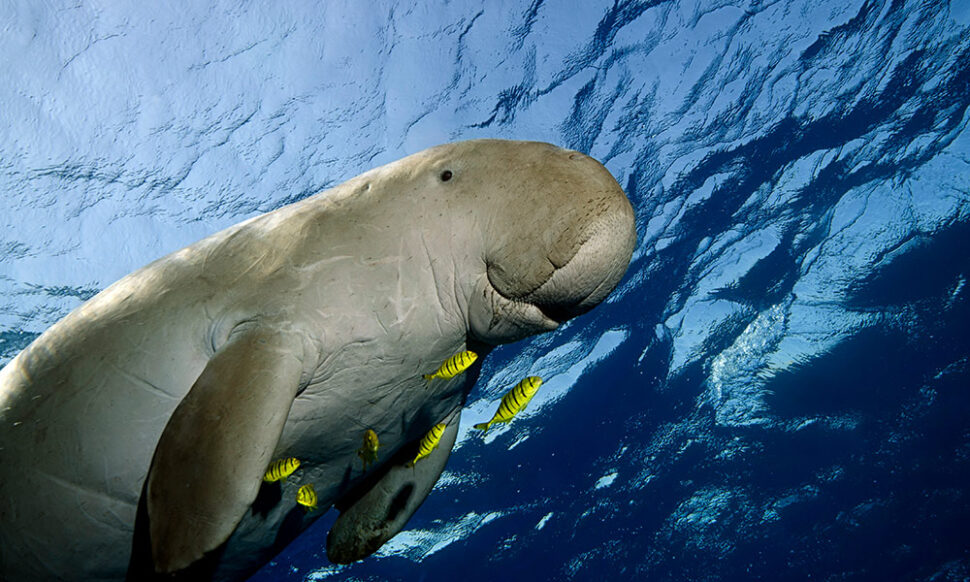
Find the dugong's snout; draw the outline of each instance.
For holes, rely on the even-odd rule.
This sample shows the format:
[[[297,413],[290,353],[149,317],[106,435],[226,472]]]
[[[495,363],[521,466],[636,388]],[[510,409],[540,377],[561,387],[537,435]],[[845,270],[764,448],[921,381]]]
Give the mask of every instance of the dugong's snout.
[[[496,236],[497,244],[489,250],[486,259],[487,282],[480,294],[485,300],[478,311],[472,310],[472,331],[483,341],[501,343],[556,328],[560,323],[589,311],[614,289],[626,271],[636,244],[636,234],[633,208],[618,182],[600,162],[580,152],[542,144],[517,145],[517,159],[509,164],[509,175],[520,177],[520,184],[502,188],[517,193],[517,199],[494,210],[499,217],[492,222],[502,225],[510,235]]]
[[[615,234],[624,232],[626,224],[603,224],[567,264],[555,270],[550,278],[538,289],[525,299],[535,305],[549,318],[560,323],[585,313],[603,301],[619,282],[625,272],[631,258],[633,245],[625,243],[635,240],[635,236],[617,238]],[[610,223],[621,222],[610,219]]]
[[[628,267],[636,241],[633,211],[617,184],[617,193],[610,195],[611,201],[605,201],[602,213],[590,220],[585,229],[585,238],[574,255],[564,264],[558,266],[541,286],[523,299],[535,305],[549,318],[560,323],[587,312],[605,299],[618,284]],[[599,162],[583,156],[600,167]]]

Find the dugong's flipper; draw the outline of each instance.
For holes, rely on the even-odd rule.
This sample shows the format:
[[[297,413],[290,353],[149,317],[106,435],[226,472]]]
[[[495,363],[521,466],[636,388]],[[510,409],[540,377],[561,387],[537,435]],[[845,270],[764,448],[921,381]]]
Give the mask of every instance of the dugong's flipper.
[[[294,398],[301,384],[303,346],[301,334],[265,324],[247,323],[234,330],[225,345],[214,354],[189,392],[174,411],[159,440],[148,476],[147,505],[152,555],[156,572],[172,572],[185,568],[226,541],[257,495],[261,480],[277,444]]]
[[[365,493],[342,511],[328,535],[326,552],[330,561],[339,564],[347,564],[364,558],[376,551],[381,545],[399,532],[429,494],[444,468],[456,439],[460,415],[456,412],[450,419],[437,447],[428,455],[412,466],[410,462],[414,457],[414,451],[406,450],[396,456],[390,469]]]

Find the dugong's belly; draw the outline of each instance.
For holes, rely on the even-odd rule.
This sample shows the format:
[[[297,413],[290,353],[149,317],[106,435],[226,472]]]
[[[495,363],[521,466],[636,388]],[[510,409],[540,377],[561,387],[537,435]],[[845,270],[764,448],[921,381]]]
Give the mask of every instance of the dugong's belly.
[[[129,564],[139,500],[156,446],[170,416],[207,364],[220,322],[209,319],[205,309],[184,308],[159,318],[166,310],[164,301],[148,310],[91,324],[74,314],[53,327],[0,372],[0,574],[11,579],[123,579]],[[216,579],[238,579],[255,570],[366,475],[356,452],[365,429],[373,428],[381,437],[378,467],[405,443],[417,440],[432,425],[460,406],[473,380],[468,378],[428,385],[421,376],[465,346],[449,334],[440,335],[432,317],[417,308],[413,318],[387,328],[366,317],[349,326],[362,331],[332,353],[337,353],[294,401],[275,456],[296,456],[303,464],[298,474],[283,484],[269,506],[248,511],[223,550]],[[320,510],[308,515],[295,502],[296,489],[303,483],[313,483],[319,495]],[[423,346],[421,358],[410,355],[416,342]],[[54,556],[47,550],[52,547],[65,548]]]
[[[150,326],[150,312],[119,326],[87,325],[83,317],[71,317],[58,324],[0,371],[0,524],[0,573],[13,579],[73,578],[81,572],[90,579],[115,579],[125,576],[138,501],[156,444],[171,413],[205,365],[203,320],[188,318]],[[64,548],[54,555],[46,548]]]
[[[478,376],[470,373],[452,380],[430,384],[422,378],[448,356],[466,348],[463,342],[456,343],[452,337],[435,336],[412,321],[410,335],[370,342],[349,342],[319,380],[312,383],[294,400],[273,458],[297,457],[301,462],[300,469],[284,482],[263,487],[260,498],[244,516],[224,548],[214,578],[218,580],[243,579],[268,561],[293,538],[326,512],[328,507],[368,477],[380,472],[380,467],[405,445],[417,441],[432,425],[443,420],[460,407]],[[357,453],[366,429],[373,429],[379,436],[381,445],[376,463],[366,471]],[[319,497],[319,509],[309,513],[295,501],[298,488],[305,483],[312,483]],[[404,354],[413,350],[414,336],[423,338],[420,344],[430,354],[428,358]],[[484,356],[485,348],[478,348]]]

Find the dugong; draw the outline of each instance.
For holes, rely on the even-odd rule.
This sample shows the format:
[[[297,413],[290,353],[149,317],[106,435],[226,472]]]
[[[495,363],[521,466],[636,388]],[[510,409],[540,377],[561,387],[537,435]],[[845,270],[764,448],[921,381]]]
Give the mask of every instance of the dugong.
[[[455,440],[461,409],[481,364],[450,380],[423,379],[449,357],[468,348],[484,356],[492,347],[552,329],[597,305],[617,286],[629,263],[636,239],[632,206],[615,179],[599,162],[581,153],[538,142],[475,140],[438,146],[372,170],[331,189],[234,226],[162,258],[114,283],[47,330],[0,371],[0,578],[7,580],[138,580],[157,575],[239,581],[256,570],[333,504],[342,512],[327,539],[330,560],[344,563],[364,558],[401,529],[437,481]],[[437,449],[412,468],[408,466],[423,435],[438,422],[448,423]],[[267,484],[261,479],[274,459],[299,458],[301,467],[285,481]],[[366,472],[356,453],[368,428],[380,436],[378,459]],[[298,487],[313,483],[320,509],[309,512],[295,502]]]

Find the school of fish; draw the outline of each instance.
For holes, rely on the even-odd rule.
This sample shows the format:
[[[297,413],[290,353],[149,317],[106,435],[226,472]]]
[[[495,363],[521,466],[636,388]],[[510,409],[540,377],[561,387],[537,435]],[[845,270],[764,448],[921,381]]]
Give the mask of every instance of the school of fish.
[[[523,379],[504,395],[495,414],[488,422],[475,424],[474,428],[486,431],[494,424],[509,422],[526,407],[537,392],[543,381],[539,376],[530,376]],[[432,373],[423,375],[424,379],[430,383],[434,379],[450,380],[467,370],[479,357],[474,351],[462,351],[450,357]],[[417,462],[431,454],[437,447],[447,427],[446,423],[437,423],[419,441],[417,454],[407,466],[414,467]],[[300,460],[291,457],[274,460],[266,470],[263,480],[268,483],[284,481],[300,467]],[[357,451],[357,455],[362,459],[364,472],[377,460],[380,443],[377,433],[372,429],[366,429],[362,438],[362,445]],[[308,512],[316,510],[318,501],[313,483],[305,483],[298,488],[296,502]]]

